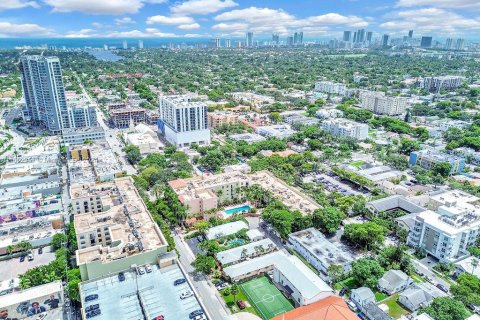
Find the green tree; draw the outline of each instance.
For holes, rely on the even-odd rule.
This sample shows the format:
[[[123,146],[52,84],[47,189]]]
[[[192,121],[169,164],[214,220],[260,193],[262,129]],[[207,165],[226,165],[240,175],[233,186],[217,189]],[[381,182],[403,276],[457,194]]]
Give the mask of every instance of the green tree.
[[[403,138],[400,140],[400,144],[399,151],[403,154],[409,155],[412,151],[415,151],[420,150],[420,143],[417,141],[409,139]]]
[[[212,256],[198,255],[197,255],[196,259],[192,262],[192,266],[198,271],[202,272],[206,274],[210,274],[215,267],[215,260]]]
[[[451,168],[451,164],[447,162],[441,162],[435,164],[432,170],[434,173],[435,174],[441,175],[443,177],[448,177],[450,174]]]
[[[237,284],[232,284],[232,286],[230,288],[230,293],[233,295],[234,299],[234,304],[236,304],[237,300],[236,302],[236,297],[239,293],[239,288]]]
[[[67,241],[67,235],[66,235],[62,233],[58,233],[54,235],[51,242],[51,246],[52,246],[54,250],[60,249],[62,246],[66,245]]]
[[[282,117],[279,112],[271,112],[269,116],[272,122],[275,123],[280,123],[282,119]]]
[[[450,290],[454,298],[464,303],[465,304],[469,304],[480,305],[480,279],[474,275],[467,273],[462,273],[457,279],[457,284],[451,286]]]
[[[434,319],[437,320],[463,320],[468,317],[469,313],[461,302],[448,297],[439,297],[434,299],[432,303],[429,306],[422,309],[418,312],[419,314],[426,313]]]
[[[328,268],[327,270],[328,276],[330,280],[332,285],[335,285],[339,279],[343,276],[344,272],[344,269],[342,265],[331,264]]]
[[[126,154],[127,158],[130,162],[134,164],[141,160],[141,155],[139,147],[131,144],[129,144],[123,148],[123,150]]]
[[[375,260],[366,258],[363,258],[356,261],[352,264],[352,275],[356,284],[359,286],[365,286],[374,289],[376,288],[378,281],[383,275],[385,271],[383,267]]]
[[[370,250],[376,248],[382,244],[384,240],[384,231],[385,231],[383,227],[373,222],[367,222],[362,224],[347,224],[345,227],[343,236],[349,241],[362,247],[367,250]]]
[[[342,220],[345,218],[345,214],[341,211],[333,207],[327,207],[322,209],[318,209],[313,212],[312,219],[313,226],[318,229],[325,233],[329,233],[330,234],[336,232],[340,225]]]

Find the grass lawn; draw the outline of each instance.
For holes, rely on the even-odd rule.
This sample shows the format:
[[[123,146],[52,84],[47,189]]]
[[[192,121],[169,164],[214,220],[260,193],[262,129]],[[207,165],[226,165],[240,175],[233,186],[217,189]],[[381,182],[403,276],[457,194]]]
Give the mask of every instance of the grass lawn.
[[[388,295],[382,292],[377,291],[376,293],[375,291],[375,298],[377,302],[381,301],[387,298],[388,296]]]
[[[235,296],[235,301],[233,295],[230,295],[232,294],[226,296],[224,295],[225,289],[224,289],[220,291],[221,295],[225,301],[230,310],[234,313],[238,312],[243,311],[249,312],[253,314],[258,315],[258,314],[252,304],[248,299],[245,293],[241,287],[239,285],[239,291],[238,295]],[[239,310],[238,306],[236,306],[235,302],[236,301],[239,301],[237,300],[248,301],[249,306],[243,310]]]
[[[285,298],[285,297],[267,277],[260,277],[255,279],[245,282],[240,285],[247,296],[249,303],[253,303],[257,312],[263,319],[267,320],[291,310],[294,308],[290,301]]]
[[[402,307],[398,302],[399,295],[398,294],[394,294],[388,299],[382,302],[385,304],[389,307],[389,315],[395,319],[398,319],[403,315],[409,314],[409,312]]]
[[[357,287],[354,281],[353,276],[335,284],[335,289],[339,290],[344,287],[346,287],[349,291],[353,289],[357,288]]]
[[[411,278],[415,281],[413,282],[419,283],[424,282],[424,279],[420,277],[420,276],[416,274],[412,274],[411,276],[410,274]]]
[[[356,167],[358,168],[365,162],[361,160],[357,160],[359,161],[355,161],[350,163],[351,165]]]

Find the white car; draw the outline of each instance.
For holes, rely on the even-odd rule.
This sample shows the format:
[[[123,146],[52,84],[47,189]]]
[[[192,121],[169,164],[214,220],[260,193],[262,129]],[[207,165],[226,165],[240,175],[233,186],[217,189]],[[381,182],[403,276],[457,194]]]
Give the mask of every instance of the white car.
[[[206,314],[203,314],[199,315],[193,318],[192,320],[205,320],[207,319],[205,315]]]
[[[193,296],[193,292],[190,290],[188,290],[186,291],[182,293],[181,293],[180,297],[181,299],[185,299],[189,297]]]
[[[145,269],[147,273],[151,273],[152,271],[152,269],[150,265],[147,265],[146,264]]]
[[[145,274],[145,268],[143,267],[138,267],[137,270],[138,274],[141,275]]]

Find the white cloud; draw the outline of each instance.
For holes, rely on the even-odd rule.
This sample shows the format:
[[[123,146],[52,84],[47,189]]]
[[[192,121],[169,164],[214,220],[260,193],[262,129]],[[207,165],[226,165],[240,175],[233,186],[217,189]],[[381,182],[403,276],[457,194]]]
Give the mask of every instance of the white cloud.
[[[119,18],[115,19],[115,24],[120,25],[124,25],[133,24],[137,23],[131,18],[129,17],[122,17],[124,18]]]
[[[67,38],[88,38],[94,36],[95,30],[91,29],[80,29],[82,30],[68,32],[65,36]]]
[[[224,9],[234,7],[239,5],[232,0],[189,0],[182,3],[175,5],[171,7],[171,11],[176,14],[188,15],[199,14],[208,14],[217,12]]]
[[[167,0],[42,0],[48,5],[52,7],[54,12],[71,12],[76,11],[89,14],[112,15],[132,14],[136,13],[143,7],[144,3],[152,3],[156,4],[165,2]]]
[[[283,10],[278,9],[250,7],[245,9],[239,9],[226,12],[216,16],[215,20],[220,22],[212,27],[212,29],[223,32],[227,32],[233,36],[237,36],[247,31],[251,31],[255,33],[269,33],[273,32],[285,35],[294,31],[309,30],[324,34],[326,30],[324,27],[332,28],[341,26],[358,27],[365,27],[369,25],[366,20],[356,16],[346,16],[335,13],[329,13],[318,16],[312,16],[300,19]]]
[[[426,8],[424,9],[410,10],[395,12],[392,20],[380,24],[381,28],[389,29],[393,31],[404,33],[411,29],[425,34],[429,33],[441,35],[460,35],[480,30],[480,19],[467,18],[451,11],[437,8]]]
[[[93,22],[91,25],[95,28],[97,29],[102,28],[105,26],[101,23],[97,22]]]
[[[201,26],[197,23],[194,23],[190,24],[183,24],[178,26],[179,29],[184,30],[193,30],[201,28],[199,27]]]
[[[5,10],[14,9],[18,9],[28,7],[33,7],[37,8],[38,6],[37,2],[28,0],[1,0],[0,3],[0,11]]]
[[[147,18],[147,24],[155,24],[174,25],[182,25],[195,23],[194,19],[190,17],[184,16],[169,16],[155,15],[157,16],[152,16]]]
[[[49,29],[36,24],[17,24],[8,22],[4,22],[0,21],[0,36],[5,37],[28,36],[26,37],[35,36],[52,36],[55,34]]]
[[[426,6],[433,6],[439,8],[448,8],[460,10],[463,9],[471,9],[480,10],[480,0],[399,0],[397,3],[397,7],[403,7]]]

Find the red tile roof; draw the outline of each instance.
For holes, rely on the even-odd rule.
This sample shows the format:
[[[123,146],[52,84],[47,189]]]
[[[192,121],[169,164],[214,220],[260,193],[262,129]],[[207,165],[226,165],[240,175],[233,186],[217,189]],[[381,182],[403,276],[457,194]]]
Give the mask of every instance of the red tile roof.
[[[298,308],[277,316],[270,320],[360,320],[348,307],[344,300],[335,296],[331,296],[309,305]]]

